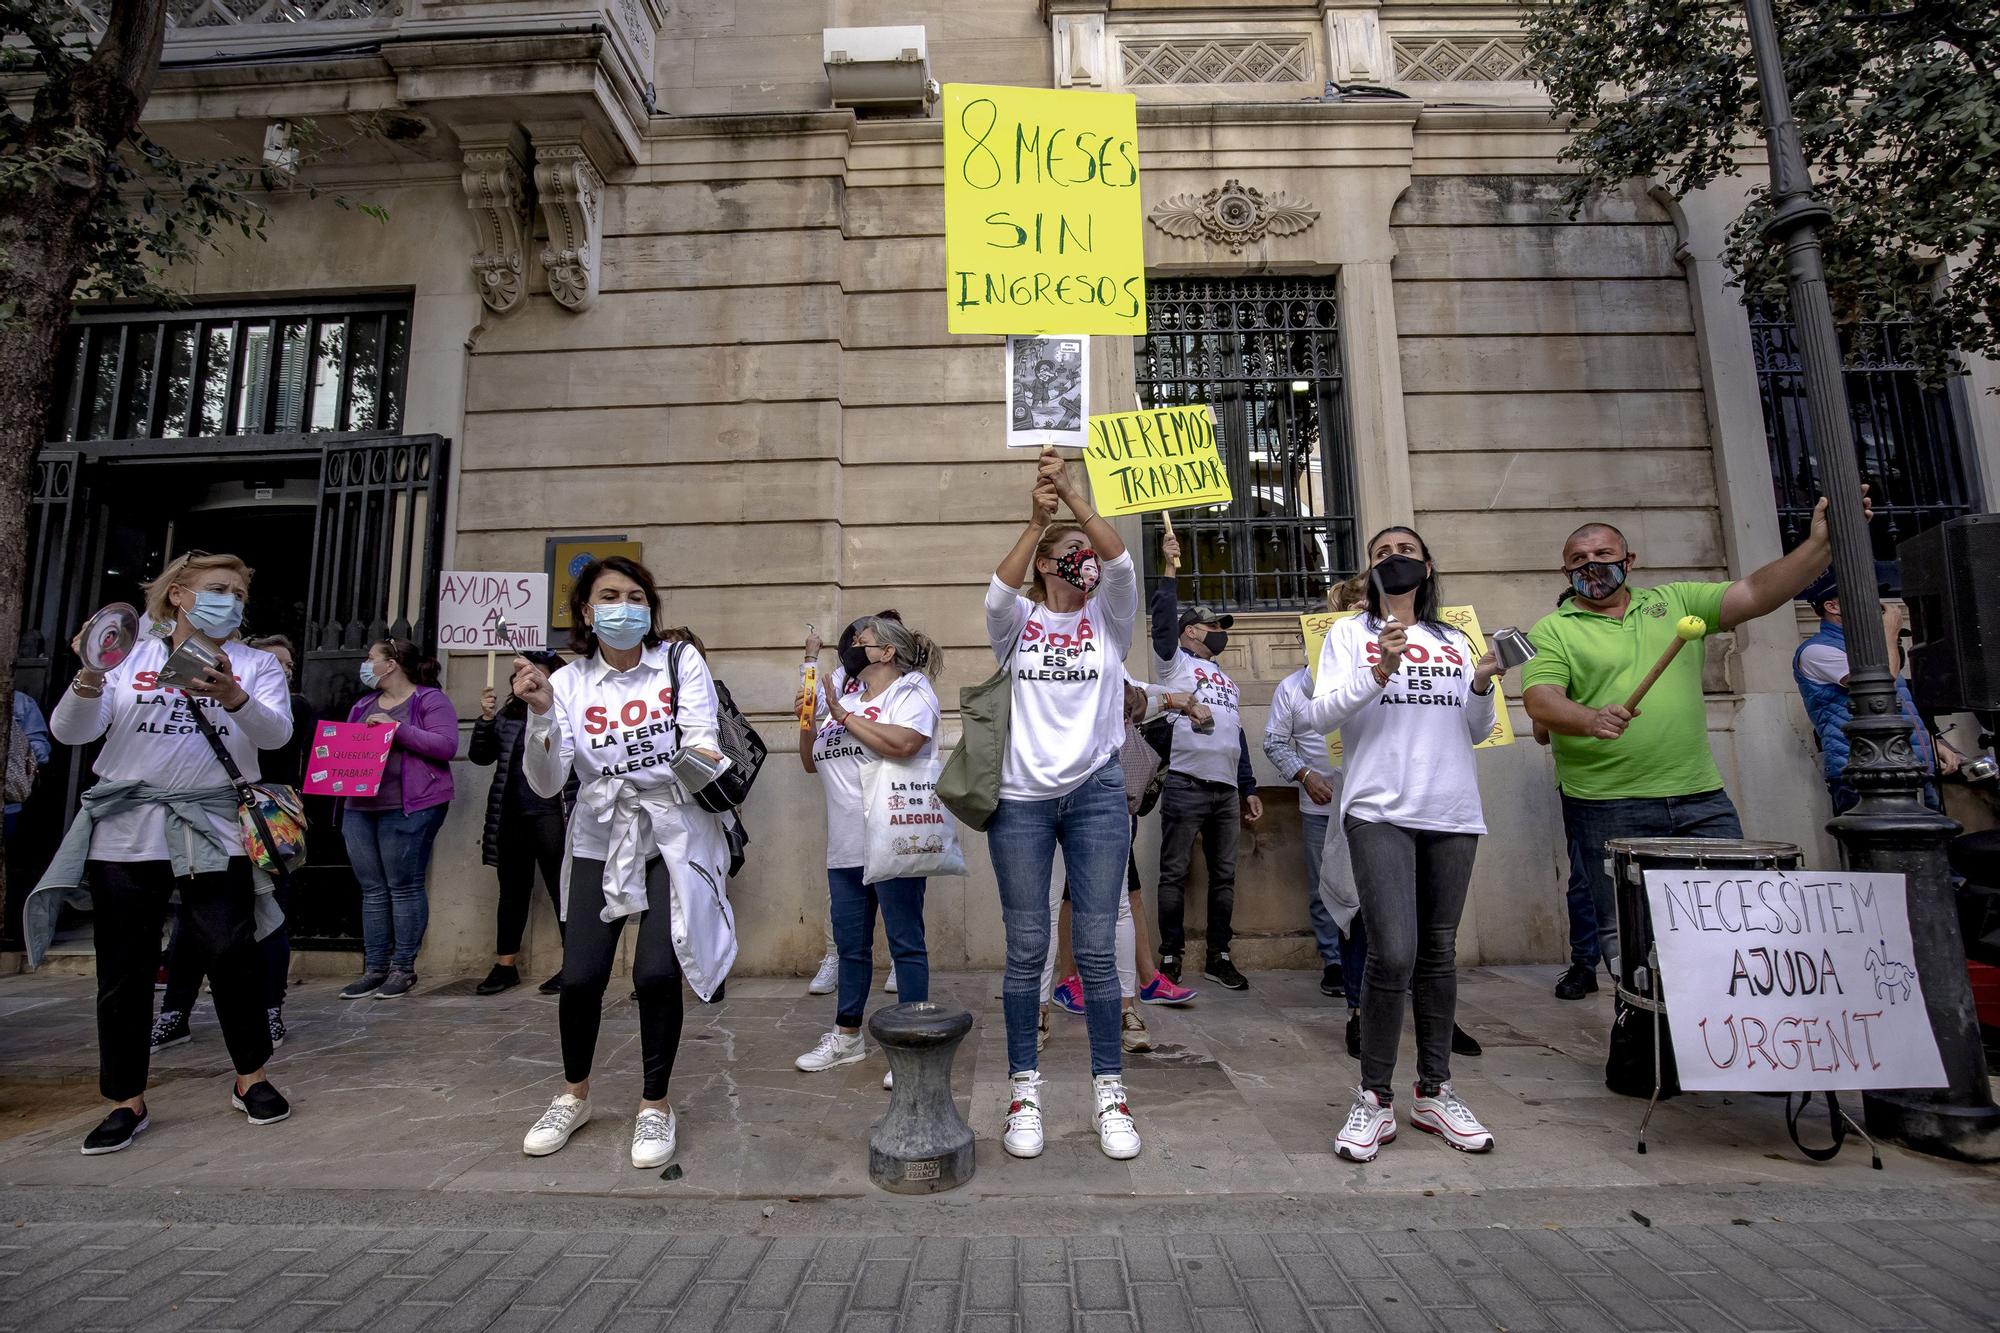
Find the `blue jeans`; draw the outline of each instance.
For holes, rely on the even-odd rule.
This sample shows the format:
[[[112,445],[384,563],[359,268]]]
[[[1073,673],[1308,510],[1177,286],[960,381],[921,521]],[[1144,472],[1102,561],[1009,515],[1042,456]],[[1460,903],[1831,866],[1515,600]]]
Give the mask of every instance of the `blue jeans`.
[[[872,979],[874,925],[878,901],[898,986],[899,1003],[920,1003],[928,1000],[928,968],[924,916],[925,879],[897,878],[865,885],[862,866],[827,870],[833,928],[839,956],[836,1026],[857,1029],[861,1026]]]
[[[1301,812],[1305,842],[1309,912],[1322,965],[1329,965],[1337,961],[1341,967],[1343,988],[1349,1009],[1360,1009],[1362,981],[1368,955],[1366,927],[1359,912],[1351,919],[1346,934],[1339,931],[1319,892],[1320,869],[1331,816]]]
[[[1037,1035],[1041,977],[1050,941],[1049,888],[1057,845],[1062,850],[1072,906],[1072,952],[1083,987],[1093,1075],[1116,1075],[1122,1071],[1120,996],[1115,961],[1115,927],[1131,845],[1131,825],[1121,765],[1114,759],[1065,796],[1040,802],[1001,799],[986,832],[998,884],[1007,943],[1003,993],[1010,1075],[1038,1069]]]
[[[1589,800],[1562,795],[1565,832],[1571,865],[1572,903],[1579,869],[1587,886],[1595,923],[1596,947],[1587,956],[1577,957],[1577,929],[1572,912],[1572,960],[1594,966],[1602,960],[1617,977],[1619,953],[1615,883],[1606,861],[1605,844],[1609,839],[1635,837],[1674,837],[1739,839],[1743,836],[1737,812],[1725,790],[1717,790],[1677,797]]]
[[[352,867],[361,890],[365,973],[412,971],[429,920],[426,878],[434,840],[446,816],[448,805],[440,805],[408,814],[393,810],[344,810],[342,817],[343,835]]]

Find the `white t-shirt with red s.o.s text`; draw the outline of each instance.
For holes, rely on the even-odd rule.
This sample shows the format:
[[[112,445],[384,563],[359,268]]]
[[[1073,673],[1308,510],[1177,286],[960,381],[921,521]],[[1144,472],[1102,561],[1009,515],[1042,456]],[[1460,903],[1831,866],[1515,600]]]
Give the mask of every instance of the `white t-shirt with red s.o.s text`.
[[[282,747],[291,737],[292,723],[289,689],[283,669],[271,654],[236,641],[223,646],[234,676],[250,698],[233,714],[211,699],[197,699],[176,688],[159,686],[158,677],[171,651],[165,639],[142,637],[123,661],[106,673],[100,697],[92,700],[67,690],[49,717],[51,735],[66,745],[83,745],[103,736],[104,744],[92,766],[97,777],[106,781],[139,780],[170,790],[197,790],[229,786],[230,779],[189,709],[198,703],[244,778],[254,782],[261,778],[257,751]],[[165,806],[148,803],[95,821],[90,858],[121,862],[168,860]],[[210,815],[217,840],[239,855],[243,837],[235,816]]]
[[[1100,564],[1101,576],[1093,596],[1077,611],[1062,614],[1019,594],[994,577],[985,601],[989,640],[998,661],[1012,670],[1011,720],[999,795],[1008,800],[1051,800],[1067,794],[1116,757],[1124,741],[1124,660],[1131,645],[1139,611],[1139,579],[1129,551]]]
[[[866,837],[861,774],[864,764],[879,757],[841,724],[829,718],[823,722],[812,744],[812,756],[825,793],[827,824],[827,865],[829,869],[859,867],[866,863]],[[856,690],[840,699],[844,710],[873,722],[906,728],[928,738],[915,759],[934,758],[942,708],[931,682],[919,671],[908,671],[888,686],[872,701]]]

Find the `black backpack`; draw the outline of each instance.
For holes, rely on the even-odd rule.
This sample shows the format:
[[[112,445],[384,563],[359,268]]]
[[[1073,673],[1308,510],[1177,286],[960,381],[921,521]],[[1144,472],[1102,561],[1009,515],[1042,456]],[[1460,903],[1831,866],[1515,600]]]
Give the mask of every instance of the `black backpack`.
[[[728,689],[719,679],[715,679],[719,749],[731,762],[727,771],[692,795],[696,804],[711,813],[724,814],[741,806],[746,800],[768,753],[768,747],[736,706]],[[675,744],[680,746],[678,659],[684,644],[674,643],[669,656],[670,684],[675,702]]]

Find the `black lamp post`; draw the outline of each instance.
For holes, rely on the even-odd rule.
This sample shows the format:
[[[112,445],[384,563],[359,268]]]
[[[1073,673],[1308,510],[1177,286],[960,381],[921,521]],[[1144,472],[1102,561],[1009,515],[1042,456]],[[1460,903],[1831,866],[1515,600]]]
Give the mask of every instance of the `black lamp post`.
[[[1829,526],[1850,670],[1849,760],[1843,776],[1859,795],[1859,804],[1827,825],[1843,846],[1850,869],[1905,874],[1915,959],[1948,1083],[1944,1088],[1865,1093],[1866,1121],[1870,1131],[1921,1152],[1965,1160],[2000,1161],[2000,1111],[1992,1099],[1954,903],[1945,847],[1960,826],[1928,808],[1920,798],[1926,775],[1911,742],[1912,724],[1900,709],[1888,662],[1840,350],[1824,275],[1819,229],[1832,215],[1814,197],[1792,114],[1771,0],[1746,0],[1748,26],[1763,106],[1774,212],[1764,234],[1786,251],[1791,316],[1799,343],[1817,475],[1829,502]]]

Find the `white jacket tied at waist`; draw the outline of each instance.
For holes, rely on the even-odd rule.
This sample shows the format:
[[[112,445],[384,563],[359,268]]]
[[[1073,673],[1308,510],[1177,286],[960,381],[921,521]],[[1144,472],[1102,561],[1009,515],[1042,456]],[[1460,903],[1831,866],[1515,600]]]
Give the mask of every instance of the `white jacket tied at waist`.
[[[608,843],[604,872],[602,920],[608,921],[650,910],[645,867],[654,854],[661,858],[669,875],[671,928],[677,958],[690,987],[706,1003],[727,977],[737,954],[733,915],[726,893],[729,851],[721,818],[686,801],[678,783],[642,791],[620,777],[603,776],[580,786],[573,818],[603,825]],[[565,854],[560,893],[563,920],[568,921],[573,853]]]

